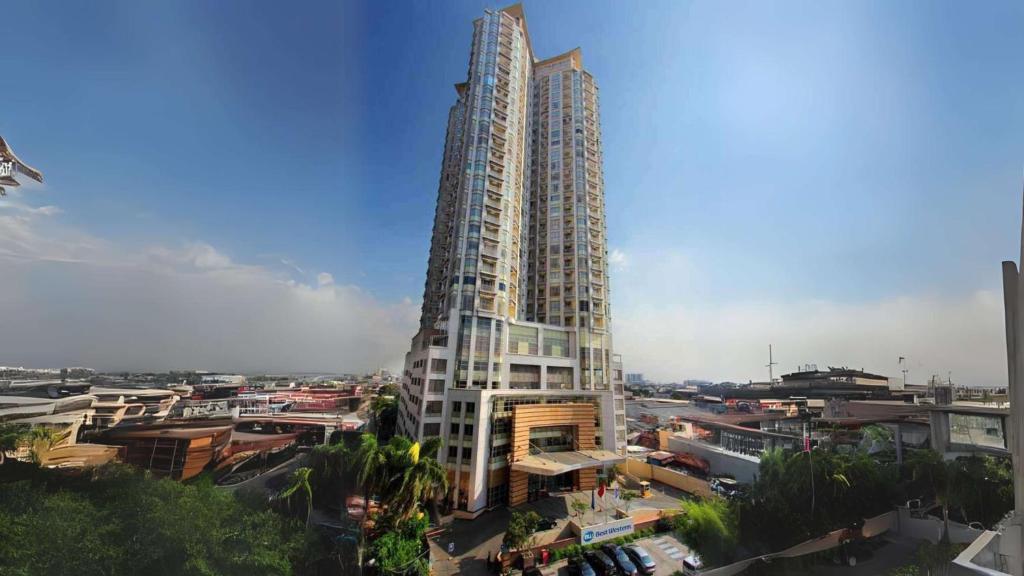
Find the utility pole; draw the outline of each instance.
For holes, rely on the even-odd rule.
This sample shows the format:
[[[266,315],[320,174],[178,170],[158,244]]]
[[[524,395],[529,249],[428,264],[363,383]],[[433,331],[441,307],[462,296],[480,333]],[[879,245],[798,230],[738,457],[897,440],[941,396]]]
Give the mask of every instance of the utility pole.
[[[906,358],[900,355],[898,363],[902,367],[903,379],[903,385],[905,390],[907,383],[907,374],[908,372]]]
[[[769,383],[774,383],[773,372],[773,367],[778,364],[773,361],[772,345],[769,343],[769,362],[766,366],[769,370]]]

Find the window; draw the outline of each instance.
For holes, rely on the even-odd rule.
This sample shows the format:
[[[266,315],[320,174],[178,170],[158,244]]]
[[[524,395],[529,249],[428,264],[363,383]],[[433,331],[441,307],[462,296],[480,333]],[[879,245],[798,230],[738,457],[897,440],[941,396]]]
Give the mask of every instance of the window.
[[[462,449],[462,457],[463,461],[470,461],[472,457],[472,448],[464,446]]]
[[[452,422],[450,425],[450,434],[454,435],[458,435],[459,433],[460,428],[460,424],[457,422]]]
[[[471,414],[475,413],[475,403],[473,402],[466,402],[465,407],[465,413],[467,414]]]
[[[534,355],[538,355],[538,329],[534,327],[515,325],[509,326],[509,352],[515,354]]]
[[[544,356],[569,357],[570,353],[569,340],[569,336],[568,332],[552,330],[544,330]]]
[[[453,401],[452,403],[451,410],[452,414],[457,414],[461,412],[461,401]]]
[[[470,436],[473,434],[473,430],[474,428],[473,424],[465,424],[464,427],[464,435],[466,436]]]
[[[509,385],[511,389],[540,389],[540,366],[531,365],[510,364]]]
[[[442,401],[428,401],[426,404],[426,414],[429,416],[440,416],[442,411]]]
[[[449,446],[448,449],[448,456],[452,459],[457,458],[458,454],[458,447],[456,446]]]
[[[432,373],[445,373],[447,368],[447,359],[432,359],[430,367]]]
[[[440,423],[428,423],[424,425],[424,437],[439,436],[440,434]]]

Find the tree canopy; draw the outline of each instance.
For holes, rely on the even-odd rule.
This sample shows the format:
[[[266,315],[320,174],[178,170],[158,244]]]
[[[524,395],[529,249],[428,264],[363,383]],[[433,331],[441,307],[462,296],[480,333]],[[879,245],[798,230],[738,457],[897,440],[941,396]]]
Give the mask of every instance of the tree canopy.
[[[725,500],[716,498],[697,501],[683,501],[682,505],[683,513],[675,516],[674,527],[682,542],[692,549],[698,551],[706,565],[713,566],[725,564],[733,560],[738,538],[738,520],[735,507]]]
[[[302,573],[307,563],[323,556],[314,538],[307,536],[300,522],[248,504],[204,481],[190,484],[155,478],[124,465],[112,464],[70,476],[53,470],[22,467],[21,480],[0,483],[0,575],[70,574],[237,575],[284,575]]]

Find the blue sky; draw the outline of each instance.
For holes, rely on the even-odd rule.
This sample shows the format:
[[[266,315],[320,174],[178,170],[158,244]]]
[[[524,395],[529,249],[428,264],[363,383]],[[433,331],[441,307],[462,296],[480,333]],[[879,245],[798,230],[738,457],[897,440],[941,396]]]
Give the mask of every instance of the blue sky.
[[[805,362],[846,363],[896,375],[895,357],[911,356],[917,375],[954,373],[966,382],[997,383],[1004,377],[998,262],[1016,256],[1024,162],[1024,8],[1019,3],[889,2],[526,2],[525,8],[536,53],[550,56],[578,46],[601,87],[609,241],[615,257],[612,304],[618,344],[629,368],[663,379],[761,377],[764,349],[774,341],[786,369]],[[119,291],[85,272],[89,263],[129,262],[148,273],[155,252],[209,272],[218,263],[315,292],[328,290],[356,294],[333,305],[346,330],[321,326],[301,348],[253,364],[241,345],[236,355],[203,355],[183,343],[195,334],[169,334],[157,349],[128,347],[146,361],[184,363],[227,364],[258,368],[363,369],[347,335],[369,320],[345,307],[378,309],[394,332],[380,333],[372,363],[397,366],[410,335],[423,284],[447,109],[466,72],[472,20],[490,5],[477,2],[309,2],[289,7],[268,2],[76,3],[16,1],[5,6],[5,35],[0,132],[26,161],[45,171],[47,185],[22,189],[0,208],[21,236],[16,255],[0,260],[21,288],[22,299],[2,299],[28,322],[44,309]],[[12,333],[0,363],[88,363],[103,368],[130,365],[125,340],[44,348],[44,334],[72,330],[71,319],[54,318],[36,338]],[[246,316],[240,302],[268,311],[283,297],[269,288],[250,298],[236,279],[217,278],[226,303],[236,294],[237,316],[204,317],[228,325]],[[177,315],[205,296],[184,286],[156,307]],[[248,343],[249,332],[227,330],[218,337]],[[274,333],[278,325],[253,321],[251,330]],[[132,317],[154,313],[142,297]],[[113,298],[110,312],[89,320],[125,314]],[[53,254],[77,245],[86,255]],[[53,287],[57,276],[75,290]]]

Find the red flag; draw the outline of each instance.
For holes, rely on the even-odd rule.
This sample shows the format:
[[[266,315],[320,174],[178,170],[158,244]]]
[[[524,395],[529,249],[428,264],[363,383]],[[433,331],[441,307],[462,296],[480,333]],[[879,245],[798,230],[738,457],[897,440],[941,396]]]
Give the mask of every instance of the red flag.
[[[599,487],[598,490],[598,497],[602,497],[603,498],[605,491],[605,487],[604,482],[601,482]]]

